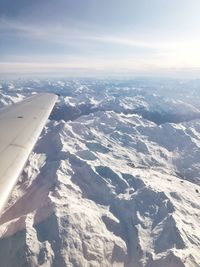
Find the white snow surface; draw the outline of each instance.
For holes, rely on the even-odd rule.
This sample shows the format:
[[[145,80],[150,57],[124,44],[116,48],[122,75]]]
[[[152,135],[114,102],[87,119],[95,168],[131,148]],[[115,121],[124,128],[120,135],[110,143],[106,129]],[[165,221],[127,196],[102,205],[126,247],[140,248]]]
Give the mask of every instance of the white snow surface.
[[[0,219],[0,250],[1,266],[14,266],[93,267],[200,267],[200,262],[200,156],[200,119],[177,123],[165,123],[158,125],[136,114],[126,114],[120,110],[122,106],[139,105],[157,110],[161,110],[155,103],[155,97],[140,95],[139,89],[136,97],[116,97],[100,90],[98,95],[89,87],[76,80],[75,86],[75,96],[60,96],[58,105],[75,107],[80,103],[93,103],[95,107],[106,106],[110,108],[100,109],[72,120],[67,121],[61,120],[49,121],[28,161],[20,178]],[[24,94],[23,90],[13,92],[13,82],[12,91],[0,89],[0,102],[1,106],[18,101],[31,94],[33,90]],[[162,105],[163,109],[184,111],[188,109],[198,113],[198,107],[183,101],[183,99],[170,101],[164,96],[157,96],[170,104]],[[57,81],[55,86],[64,88],[67,82]],[[159,106],[163,103],[158,100]]]

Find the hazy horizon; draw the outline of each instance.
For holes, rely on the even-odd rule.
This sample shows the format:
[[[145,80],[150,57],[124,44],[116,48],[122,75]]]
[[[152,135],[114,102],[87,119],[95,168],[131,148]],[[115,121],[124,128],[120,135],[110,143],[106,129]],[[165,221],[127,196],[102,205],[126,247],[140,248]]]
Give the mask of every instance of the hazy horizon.
[[[45,75],[53,75],[58,74],[70,76],[121,76],[139,76],[191,78],[200,78],[200,55],[199,51],[200,39],[200,20],[198,12],[200,5],[199,1],[179,0],[172,1],[160,0],[145,1],[127,0],[123,1],[117,0],[102,1],[92,0],[79,1],[59,0],[42,1],[37,0],[33,2],[21,0],[14,3],[10,0],[0,0],[0,75],[32,75],[36,74]]]

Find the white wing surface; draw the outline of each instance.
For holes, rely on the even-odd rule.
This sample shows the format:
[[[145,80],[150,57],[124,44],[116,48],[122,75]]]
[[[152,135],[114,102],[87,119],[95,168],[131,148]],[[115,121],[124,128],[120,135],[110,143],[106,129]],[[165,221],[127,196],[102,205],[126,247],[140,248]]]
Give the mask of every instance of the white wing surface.
[[[57,99],[57,96],[53,94],[41,93],[30,97],[16,104],[7,107],[0,110],[0,212],[1,212],[12,190],[15,185],[22,170],[46,122]]]

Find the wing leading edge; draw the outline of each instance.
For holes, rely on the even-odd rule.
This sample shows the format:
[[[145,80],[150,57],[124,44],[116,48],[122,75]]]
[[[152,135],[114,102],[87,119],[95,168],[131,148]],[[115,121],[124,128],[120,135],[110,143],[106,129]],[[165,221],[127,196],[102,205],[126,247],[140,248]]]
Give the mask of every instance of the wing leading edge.
[[[46,93],[43,94],[38,94],[30,97],[16,104],[7,107],[0,110],[0,212],[1,212],[8,199],[11,192],[16,183],[21,172],[48,118],[57,99],[57,95]]]

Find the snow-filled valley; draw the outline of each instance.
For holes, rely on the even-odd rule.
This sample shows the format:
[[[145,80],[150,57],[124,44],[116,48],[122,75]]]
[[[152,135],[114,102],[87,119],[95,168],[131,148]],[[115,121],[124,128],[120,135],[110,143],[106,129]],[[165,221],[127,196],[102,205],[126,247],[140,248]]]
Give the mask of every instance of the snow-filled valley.
[[[200,81],[150,80],[117,81],[105,80],[47,80],[27,79],[29,80],[0,81],[0,107],[22,100],[26,96],[43,91],[53,92],[59,94],[59,99],[43,132],[27,163],[11,196],[8,204],[0,218],[0,267],[24,267],[28,266],[63,267],[200,267],[200,102]]]

